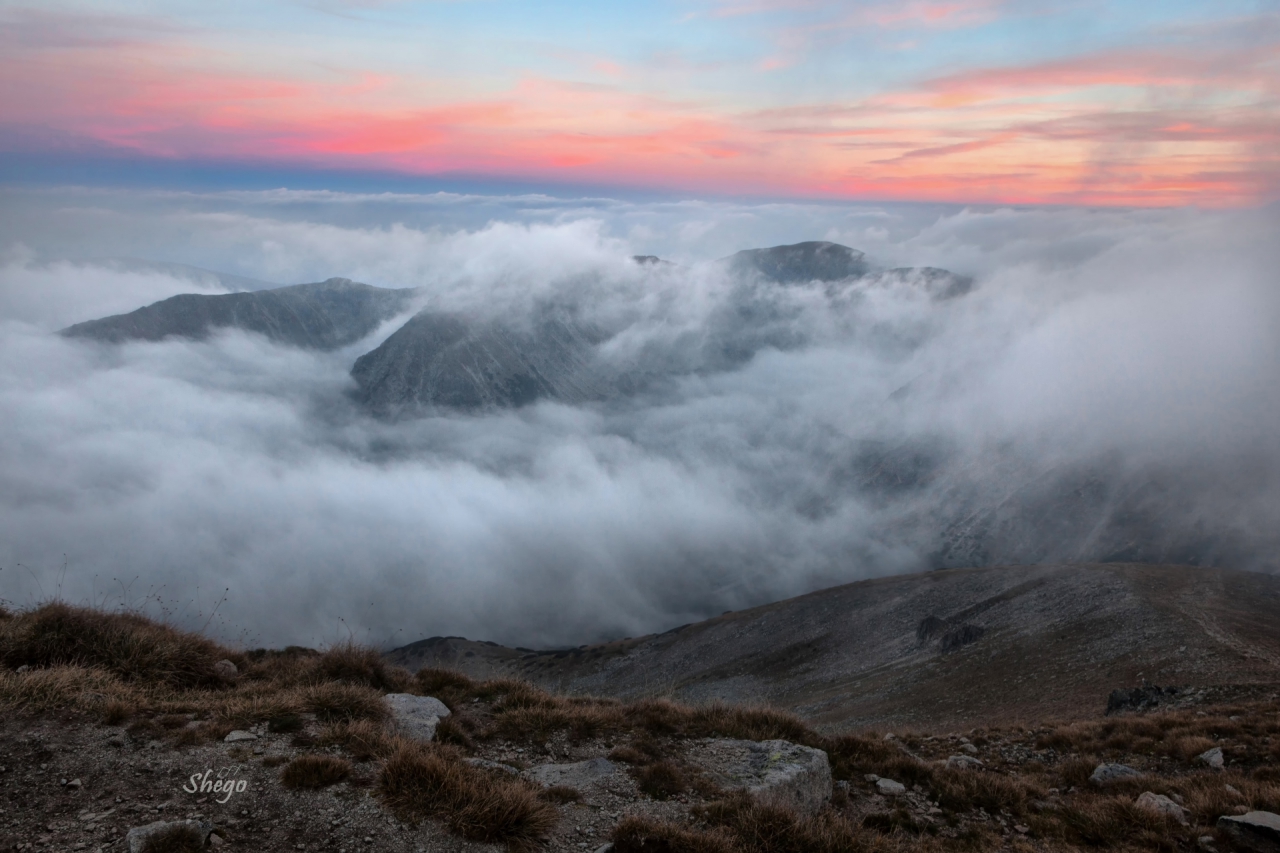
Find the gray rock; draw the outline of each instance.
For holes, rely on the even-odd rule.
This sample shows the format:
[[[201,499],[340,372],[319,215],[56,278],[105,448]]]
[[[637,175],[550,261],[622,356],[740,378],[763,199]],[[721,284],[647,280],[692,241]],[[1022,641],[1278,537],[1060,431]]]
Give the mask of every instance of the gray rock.
[[[553,764],[541,765],[526,771],[525,776],[531,780],[546,787],[565,786],[579,789],[611,780],[620,772],[618,765],[605,758],[598,757],[585,761],[566,764]]]
[[[1222,749],[1219,747],[1214,747],[1198,756],[1198,760],[1204,763],[1213,769],[1218,770],[1223,769],[1225,763]]]
[[[1135,805],[1139,808],[1149,811],[1166,815],[1175,819],[1184,826],[1189,824],[1186,810],[1167,796],[1161,795],[1148,791],[1140,795],[1135,801]]]
[[[1090,782],[1096,785],[1102,786],[1126,779],[1140,778],[1144,773],[1126,765],[1114,763],[1105,763],[1097,766],[1089,778]]]
[[[224,681],[230,682],[234,681],[238,678],[239,672],[237,667],[232,661],[224,659],[215,663],[213,668],[215,676]]]
[[[978,749],[971,743],[963,743],[960,747],[961,751],[969,755],[975,755],[978,753]]]
[[[688,760],[703,769],[708,776],[723,788],[743,790],[758,801],[785,805],[803,813],[815,813],[829,801],[833,790],[832,774],[827,754],[823,751],[781,740],[755,741],[729,739],[709,739],[693,744],[686,754]]]
[[[520,775],[521,771],[517,768],[504,763],[477,757],[464,758],[464,762],[472,766],[483,769],[499,771],[513,775]]]
[[[31,670],[30,666],[25,664],[18,667],[15,671],[20,674],[26,673]]]
[[[970,755],[951,755],[946,762],[947,769],[981,769],[984,765],[982,761]]]
[[[407,310],[417,291],[378,288],[335,277],[323,282],[256,291],[213,295],[182,294],[128,313],[80,323],[62,330],[61,335],[117,343],[133,340],[158,341],[171,336],[203,340],[221,328],[234,328],[261,334],[272,340],[299,347],[328,350],[351,344],[373,332],[381,323]]]
[[[180,821],[159,821],[140,827],[131,828],[126,836],[126,842],[129,853],[142,853],[147,841],[152,835],[163,832],[177,826],[189,826],[201,835],[201,845],[208,844],[210,836],[214,829],[213,824],[204,821],[190,820]]]
[[[877,792],[883,795],[890,796],[896,796],[905,794],[906,788],[904,784],[889,779],[881,778],[876,781]]]
[[[1221,816],[1217,822],[1217,827],[1230,837],[1237,846],[1254,853],[1280,853],[1280,815],[1268,812],[1254,811],[1241,816]]]
[[[422,741],[430,741],[434,739],[435,731],[440,719],[450,715],[448,707],[441,701],[433,697],[424,697],[411,694],[387,694],[385,701],[391,714],[392,725],[405,736]]]
[[[224,737],[224,742],[229,743],[233,743],[256,740],[258,736],[251,732],[240,730],[234,730]]]

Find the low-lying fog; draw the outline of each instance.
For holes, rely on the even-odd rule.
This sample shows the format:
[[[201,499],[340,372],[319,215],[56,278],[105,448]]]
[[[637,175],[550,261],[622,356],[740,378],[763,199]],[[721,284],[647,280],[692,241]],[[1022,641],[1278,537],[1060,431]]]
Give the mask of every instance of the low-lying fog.
[[[1180,559],[1276,571],[1280,526],[1280,212],[1111,211],[567,201],[539,197],[359,196],[324,193],[163,194],[65,190],[8,192],[0,223],[0,597],[21,606],[52,596],[142,607],[249,644],[319,644],[349,637],[392,645],[442,633],[532,647],[636,635],[858,578],[982,560]],[[55,336],[67,324],[133,309],[173,294],[252,286],[175,266],[182,263],[281,285],[341,276],[380,286],[425,288],[424,304],[515,317],[542,300],[567,300],[625,332],[605,346],[659,354],[706,333],[735,284],[713,260],[737,250],[812,239],[852,245],[881,266],[932,265],[975,277],[972,293],[937,302],[910,288],[873,288],[837,305],[816,286],[780,290],[777,317],[805,346],[764,350],[736,370],[695,372],[642,396],[574,408],[546,402],[514,410],[383,422],[363,414],[349,396],[351,363],[396,329],[403,318],[349,349],[322,353],[280,347],[248,334],[111,346]],[[1002,535],[965,551],[967,524]],[[676,265],[642,269],[630,255],[658,254]],[[1162,531],[1149,541],[1121,542],[1130,531]]]

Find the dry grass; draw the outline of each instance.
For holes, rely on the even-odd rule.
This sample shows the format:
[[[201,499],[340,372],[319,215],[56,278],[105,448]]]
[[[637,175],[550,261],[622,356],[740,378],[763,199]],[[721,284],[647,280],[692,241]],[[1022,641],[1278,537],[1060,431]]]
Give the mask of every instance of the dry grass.
[[[243,658],[199,635],[179,631],[136,614],[108,612],[54,602],[0,621],[0,661],[12,668],[26,665],[36,668],[75,666],[103,669],[129,681],[161,682],[176,687],[219,684],[212,668],[218,660]]]
[[[615,826],[610,836],[614,846],[614,853],[736,853],[732,837],[722,831],[707,830],[641,816],[632,815],[625,818]]]
[[[735,840],[735,849],[752,853],[853,853],[871,848],[873,839],[833,810],[826,810],[814,817],[803,816],[786,807],[758,803],[745,794],[739,793],[710,804],[698,811],[701,818],[712,826],[727,830]]]
[[[690,785],[687,775],[680,767],[671,761],[664,760],[648,764],[637,769],[634,774],[639,789],[648,796],[661,800],[684,793],[689,789]]]
[[[443,820],[450,829],[465,838],[479,842],[502,843],[517,849],[530,848],[538,844],[554,827],[558,820],[556,808],[539,798],[538,789],[520,780],[499,777],[463,763],[460,753],[451,748],[415,744],[402,747],[385,761],[378,780],[379,791],[393,811],[402,819],[409,821],[430,817]]]
[[[353,770],[350,763],[344,759],[326,755],[305,755],[292,760],[281,773],[281,783],[286,787],[296,789],[318,790],[338,783],[348,778]]]
[[[640,790],[658,800],[685,793],[701,803],[688,822],[676,824],[630,816],[613,831],[616,849],[691,853],[982,849],[1004,843],[993,825],[974,823],[973,815],[998,816],[1027,825],[1036,846],[1046,851],[1093,847],[1160,850],[1188,849],[1198,835],[1210,833],[1218,816],[1243,809],[1280,811],[1280,716],[1273,701],[1214,707],[1212,711],[1170,710],[1016,730],[969,732],[988,765],[980,770],[948,770],[937,761],[959,748],[952,738],[903,733],[893,742],[872,733],[825,736],[788,712],[717,704],[693,707],[658,698],[626,703],[609,699],[558,696],[516,679],[477,681],[447,670],[426,669],[413,676],[384,662],[376,650],[346,644],[321,652],[297,648],[236,654],[209,641],[132,615],[97,612],[56,604],[0,617],[0,712],[74,710],[112,725],[125,724],[130,738],[188,745],[220,739],[232,729],[262,723],[275,733],[295,733],[294,746],[339,746],[345,757],[306,755],[283,768],[282,784],[307,789],[353,778],[352,762],[377,762],[378,789],[387,805],[404,819],[437,818],[463,837],[520,848],[534,846],[554,827],[558,805],[576,801],[573,788],[540,790],[523,781],[467,765],[464,753],[499,739],[531,745],[589,740],[617,742],[609,758],[631,765]],[[867,773],[913,785],[944,812],[932,823],[897,803],[887,811],[858,811],[855,798],[839,800],[815,817],[725,794],[680,764],[685,738],[784,739],[827,751],[835,777],[862,786]],[[384,696],[388,691],[435,695],[454,711],[437,728],[438,743],[422,746],[387,729]],[[1146,789],[1184,802],[1192,826],[1135,808],[1134,799]],[[1087,779],[1101,761],[1121,761],[1153,772],[1099,791]],[[225,657],[236,662],[241,674],[233,685],[211,678],[212,664]],[[991,749],[1015,741],[1035,758],[1010,764]],[[1211,772],[1196,756],[1217,745],[1223,749],[1228,769]],[[308,714],[324,724],[317,737],[306,730]],[[7,667],[33,666],[21,675]]]

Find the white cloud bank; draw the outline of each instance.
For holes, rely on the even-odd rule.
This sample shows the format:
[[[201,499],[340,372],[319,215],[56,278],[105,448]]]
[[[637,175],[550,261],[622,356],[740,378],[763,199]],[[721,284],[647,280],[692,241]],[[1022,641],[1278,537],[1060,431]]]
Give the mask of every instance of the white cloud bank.
[[[21,604],[49,596],[146,600],[198,628],[229,586],[212,628],[256,643],[320,643],[347,636],[392,643],[449,633],[535,647],[638,634],[843,581],[928,566],[960,508],[1033,503],[1048,492],[1048,514],[1020,521],[1003,534],[1015,554],[1066,560],[1093,547],[1072,516],[1071,495],[1101,488],[1120,511],[1154,514],[1184,540],[1207,541],[1211,562],[1274,569],[1280,514],[1280,285],[1275,212],[997,210],[587,201],[282,193],[199,196],[58,191],[12,195],[0,220],[10,237],[0,268],[0,595]],[[810,342],[797,350],[765,349],[736,371],[693,375],[641,399],[575,409],[547,403],[512,412],[385,423],[366,418],[346,398],[352,361],[395,327],[344,351],[321,354],[281,348],[249,335],[107,347],[55,337],[56,328],[182,292],[217,292],[219,279],[86,257],[141,256],[287,283],[343,276],[386,286],[425,286],[432,304],[517,315],[538,299],[568,299],[631,330],[611,346],[661,352],[706,334],[732,289],[706,261],[737,249],[824,238],[862,249],[882,265],[930,264],[976,275],[979,286],[967,297],[939,304],[901,290],[873,291],[843,307],[804,287],[781,297],[782,322]],[[651,252],[683,262],[679,268],[646,275],[624,259]],[[927,477],[915,484],[897,462],[919,457]]]

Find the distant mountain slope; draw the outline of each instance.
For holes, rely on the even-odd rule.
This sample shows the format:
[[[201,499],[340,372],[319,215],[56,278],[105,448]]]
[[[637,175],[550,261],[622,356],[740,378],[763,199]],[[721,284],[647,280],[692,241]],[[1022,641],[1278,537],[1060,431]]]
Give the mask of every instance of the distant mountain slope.
[[[488,407],[516,407],[546,398],[573,403],[593,398],[599,394],[590,374],[591,348],[604,337],[598,332],[561,317],[545,317],[525,327],[493,321],[480,321],[453,313],[421,311],[379,346],[357,360],[351,373],[359,388],[357,396],[371,411],[383,415],[436,407],[472,410]]]
[[[132,340],[157,341],[171,336],[202,340],[220,328],[233,328],[259,333],[277,342],[313,349],[333,349],[358,341],[376,329],[379,324],[406,310],[418,291],[378,288],[337,277],[323,282],[247,292],[211,295],[181,294],[125,314],[79,323],[61,331],[62,335],[116,343]]]
[[[909,267],[886,269],[873,266],[867,261],[863,252],[839,244],[823,241],[811,241],[802,243],[741,251],[721,260],[734,274],[741,276],[757,276],[771,283],[790,285],[814,282],[856,282],[860,284],[899,284],[916,287],[939,299],[951,298],[968,292],[973,283],[972,278],[934,267]]]
[[[444,408],[468,410],[515,407],[545,399],[571,404],[627,396],[676,376],[729,370],[739,367],[764,348],[797,349],[809,342],[799,325],[791,287],[815,281],[832,285],[826,299],[838,297],[840,286],[900,286],[916,288],[937,300],[962,295],[973,280],[934,268],[882,270],[870,266],[859,251],[827,241],[743,251],[722,260],[739,284],[708,319],[698,344],[659,352],[650,348],[628,363],[600,363],[594,348],[620,330],[607,331],[577,322],[561,310],[538,319],[480,320],[428,308],[355,364],[352,374],[359,387],[358,398],[377,414],[410,414]],[[643,268],[659,271],[672,265],[654,256],[632,257]]]
[[[845,246],[825,241],[811,241],[795,244],[740,251],[722,260],[737,273],[755,272],[772,281],[780,283],[793,283],[815,281],[831,281],[863,276],[872,270],[863,253]]]
[[[1178,566],[1084,564],[948,570],[858,582],[715,618],[661,634],[553,652],[529,652],[455,638],[432,638],[388,652],[390,660],[409,667],[446,666],[487,677],[513,675],[566,692],[631,697],[665,693],[690,701],[764,702],[792,709],[825,726],[964,726],[1099,712],[1112,689],[1143,684],[1206,686],[1280,682],[1280,577]]]

